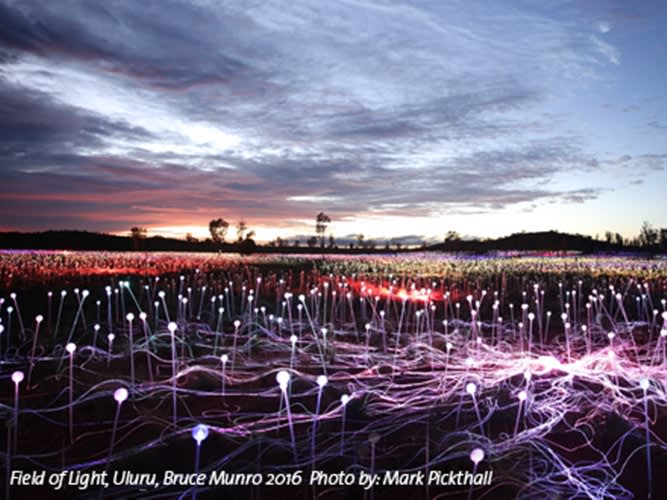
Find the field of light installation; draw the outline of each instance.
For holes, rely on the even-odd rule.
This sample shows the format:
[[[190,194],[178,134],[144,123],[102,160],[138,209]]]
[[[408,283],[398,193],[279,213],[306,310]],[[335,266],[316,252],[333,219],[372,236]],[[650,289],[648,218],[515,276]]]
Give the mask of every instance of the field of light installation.
[[[0,254],[0,308],[1,412],[7,424],[2,451],[7,498],[396,498],[648,498],[659,498],[667,483],[662,471],[667,461],[667,364],[667,260],[613,257],[526,257],[480,258],[419,254],[396,256],[238,256],[219,254],[161,254],[7,252]],[[62,486],[9,486],[10,470],[69,472]],[[445,471],[492,472],[491,485],[445,484]],[[195,472],[215,473],[218,484],[194,484]],[[358,479],[361,474],[377,475],[375,486],[363,488]],[[135,475],[114,486],[113,470]],[[426,480],[401,484],[421,471]],[[165,482],[164,470],[182,473]],[[105,471],[109,487],[96,484]]]

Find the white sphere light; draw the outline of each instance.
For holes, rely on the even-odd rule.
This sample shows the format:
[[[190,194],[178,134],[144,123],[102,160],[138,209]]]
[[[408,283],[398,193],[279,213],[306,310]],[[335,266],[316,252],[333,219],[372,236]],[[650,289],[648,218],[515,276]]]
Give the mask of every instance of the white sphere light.
[[[477,386],[473,383],[471,382],[466,385],[466,392],[471,395],[474,395],[477,389]]]
[[[290,373],[284,370],[282,370],[277,373],[276,377],[276,381],[277,381],[281,390],[285,391],[289,382],[290,378]]]
[[[75,344],[71,342],[67,344],[65,348],[68,353],[73,354],[76,349],[76,344]]]
[[[316,381],[319,387],[322,388],[328,383],[328,380],[326,376],[325,375],[321,375],[319,376],[318,376]]]
[[[485,455],[484,451],[480,448],[476,448],[471,451],[470,456],[471,461],[476,465],[484,459]]]
[[[21,383],[24,379],[24,373],[21,371],[16,371],[14,372],[13,372],[11,377],[13,382],[17,384]]]
[[[128,396],[128,392],[126,388],[121,387],[121,388],[115,390],[114,395],[114,399],[120,404],[124,402],[127,398]]]

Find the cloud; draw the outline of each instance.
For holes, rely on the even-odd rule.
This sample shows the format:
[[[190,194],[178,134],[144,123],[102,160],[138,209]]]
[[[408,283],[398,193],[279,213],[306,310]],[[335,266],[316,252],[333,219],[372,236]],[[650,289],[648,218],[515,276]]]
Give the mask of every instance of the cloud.
[[[611,31],[611,25],[609,22],[605,21],[599,21],[597,25],[597,29],[600,33],[605,34]]]
[[[595,35],[591,35],[591,40],[596,51],[602,55],[611,63],[616,65],[620,64],[620,54],[619,50],[610,44],[602,40]]]
[[[534,9],[469,4],[465,9],[441,1],[430,5],[358,1],[321,3],[264,1],[242,7],[235,2],[191,2],[167,0],[157,5],[126,0],[109,3],[0,1],[0,141],[4,191],[0,195],[0,224],[35,228],[76,225],[115,231],[132,224],[161,226],[203,224],[212,216],[245,217],[250,223],[289,228],[317,208],[343,219],[369,215],[433,216],[443,212],[469,214],[553,201],[577,203],[596,197],[600,191],[589,184],[553,183],[575,171],[608,168],[607,158],[598,158],[571,129],[554,125],[550,109],[553,93],[563,86],[576,90],[582,79],[597,77],[607,63],[620,64],[620,50],[591,32],[591,22],[576,24]],[[661,166],[660,159],[645,158],[645,164]]]

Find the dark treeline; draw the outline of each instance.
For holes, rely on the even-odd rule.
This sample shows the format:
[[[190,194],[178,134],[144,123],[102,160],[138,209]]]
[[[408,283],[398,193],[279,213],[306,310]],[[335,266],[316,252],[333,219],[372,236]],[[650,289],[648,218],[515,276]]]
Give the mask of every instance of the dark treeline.
[[[577,251],[585,253],[604,252],[629,252],[660,253],[666,250],[664,240],[650,245],[631,245],[600,240],[587,236],[555,232],[520,233],[498,239],[476,240],[451,239],[435,245],[396,249],[381,245],[374,247],[301,246],[285,245],[257,245],[251,240],[228,242],[205,240],[168,238],[157,236],[152,237],[120,236],[81,231],[49,231],[34,233],[7,232],[0,234],[0,248],[7,249],[46,250],[146,251],[231,252],[247,253],[313,253],[344,254],[428,251],[484,253],[494,251]]]

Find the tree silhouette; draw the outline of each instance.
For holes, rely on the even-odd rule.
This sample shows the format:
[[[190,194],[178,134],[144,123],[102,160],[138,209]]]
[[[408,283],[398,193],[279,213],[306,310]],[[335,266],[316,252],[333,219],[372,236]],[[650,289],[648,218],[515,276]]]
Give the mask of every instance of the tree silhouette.
[[[245,238],[245,234],[248,229],[248,228],[244,220],[241,220],[238,224],[236,229],[237,235],[237,239],[239,242],[243,240]]]
[[[445,238],[445,242],[459,241],[462,239],[461,238],[458,232],[450,230],[447,234]]]
[[[209,231],[211,235],[211,238],[214,243],[219,244],[224,243],[229,224],[228,222],[221,218],[217,218],[219,219],[214,219],[209,222]]]
[[[131,228],[130,232],[133,243],[134,250],[139,250],[142,245],[143,240],[146,238],[147,233],[147,229],[142,227],[135,226]]]
[[[317,242],[317,238],[314,236],[313,236],[307,240],[307,243],[310,248],[312,248],[316,246]]]
[[[652,246],[658,243],[659,233],[657,229],[653,228],[653,226],[646,221],[644,221],[640,233],[639,237],[639,241],[641,246]]]
[[[364,235],[360,233],[357,237],[358,247],[359,248],[363,248],[364,246]]]
[[[331,218],[323,212],[320,212],[316,217],[316,232],[320,239],[321,247],[324,248],[325,244],[325,232],[328,225],[331,221]]]
[[[622,235],[619,233],[615,233],[615,237],[614,235],[616,245],[621,246],[621,247],[624,245],[624,241]]]

